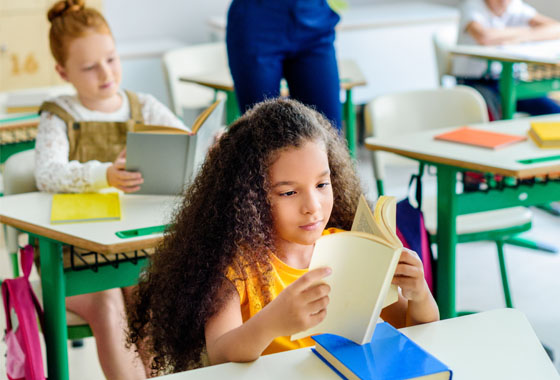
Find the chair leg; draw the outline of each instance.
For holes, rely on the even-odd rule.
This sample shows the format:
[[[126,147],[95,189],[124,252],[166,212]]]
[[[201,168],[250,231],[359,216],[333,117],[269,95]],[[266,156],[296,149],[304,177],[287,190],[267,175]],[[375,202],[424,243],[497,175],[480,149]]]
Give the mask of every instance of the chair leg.
[[[512,300],[510,291],[506,265],[505,261],[504,250],[504,240],[497,240],[496,242],[501,276],[504,295],[505,299],[506,307],[513,308]]]

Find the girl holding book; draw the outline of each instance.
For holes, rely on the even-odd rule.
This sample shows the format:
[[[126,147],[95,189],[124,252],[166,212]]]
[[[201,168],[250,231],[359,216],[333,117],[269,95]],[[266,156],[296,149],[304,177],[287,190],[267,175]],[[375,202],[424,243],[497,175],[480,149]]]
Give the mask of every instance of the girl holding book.
[[[330,273],[330,269],[322,268],[308,271],[315,241],[324,234],[334,233],[339,229],[350,230],[361,190],[345,144],[323,116],[295,101],[278,99],[260,103],[234,123],[211,151],[193,183],[186,193],[182,207],[140,282],[136,302],[129,315],[130,343],[145,341],[150,346],[154,369],[158,372],[178,371],[210,363],[252,361],[265,354],[314,345],[310,337],[290,342],[290,335],[318,324],[327,314],[329,287],[319,281]],[[403,249],[393,282],[402,288],[399,300],[382,311],[381,317],[398,327],[433,321],[439,318],[438,309],[424,279],[421,261],[413,251]]]
[[[46,15],[51,23],[49,38],[51,51],[56,62],[56,70],[62,78],[72,84],[77,92],[75,96],[59,96],[41,105],[41,116],[36,143],[36,163],[35,174],[37,186],[41,191],[56,192],[92,192],[112,186],[126,192],[136,192],[143,181],[140,173],[125,171],[125,151],[127,131],[131,131],[136,123],[163,125],[186,128],[167,108],[150,95],[132,93],[121,89],[121,66],[109,25],[101,14],[94,9],[85,7],[83,0],[57,1]],[[122,291],[118,288],[95,293],[66,297],[66,307],[87,321],[95,335],[99,360],[105,377],[111,379],[138,379],[146,376],[142,362],[134,351],[125,346],[125,304]]]

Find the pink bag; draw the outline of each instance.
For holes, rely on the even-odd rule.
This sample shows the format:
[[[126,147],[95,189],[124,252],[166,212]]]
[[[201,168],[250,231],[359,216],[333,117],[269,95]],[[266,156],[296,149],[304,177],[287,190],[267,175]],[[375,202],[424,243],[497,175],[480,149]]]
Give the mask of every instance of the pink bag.
[[[33,262],[33,248],[30,244],[20,250],[21,256],[21,264],[23,272],[23,277],[12,279],[7,279],[2,282],[2,295],[7,325],[5,340],[7,344],[6,367],[8,379],[13,380],[25,379],[30,380],[45,380],[44,370],[37,317],[43,327],[43,311],[29,281],[29,276]]]

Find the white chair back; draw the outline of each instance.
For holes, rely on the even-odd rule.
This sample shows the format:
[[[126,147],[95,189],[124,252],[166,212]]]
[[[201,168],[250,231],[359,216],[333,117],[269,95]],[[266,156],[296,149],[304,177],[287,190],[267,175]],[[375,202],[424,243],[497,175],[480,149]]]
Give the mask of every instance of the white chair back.
[[[200,74],[215,71],[228,66],[227,59],[227,53],[225,43],[221,42],[214,42],[212,43],[193,45],[171,50],[165,53],[163,57],[163,64],[167,87],[172,108],[176,115],[181,117],[185,116],[185,109],[189,110],[188,114],[192,114],[192,120],[185,120],[186,125],[190,125],[196,116],[213,102],[215,96],[214,91],[206,87],[190,83],[182,82],[178,79],[182,76]]]
[[[7,195],[23,193],[37,191],[34,174],[35,162],[35,154],[34,150],[28,150],[14,154],[6,160],[3,175],[4,194]],[[6,246],[9,254],[17,253],[18,247],[18,233],[16,229],[6,226]]]
[[[378,97],[368,104],[370,108],[369,113],[371,115],[374,137],[386,137],[406,132],[410,132],[471,124],[488,122],[488,115],[485,101],[477,91],[467,86],[458,86],[451,88],[441,88],[429,90],[423,90],[385,95]],[[384,156],[376,152],[372,152],[372,156],[376,180],[382,180],[384,176],[383,166]]]
[[[440,85],[444,83],[445,76],[451,75],[452,65],[452,56],[450,52],[450,48],[456,45],[458,32],[456,28],[446,28],[440,30],[434,34],[432,39],[433,41],[436,63],[437,72]]]

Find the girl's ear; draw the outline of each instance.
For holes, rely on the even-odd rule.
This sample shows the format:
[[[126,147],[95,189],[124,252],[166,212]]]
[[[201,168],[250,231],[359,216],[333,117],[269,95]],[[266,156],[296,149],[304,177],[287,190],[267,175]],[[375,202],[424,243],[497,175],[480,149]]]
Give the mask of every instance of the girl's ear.
[[[55,68],[57,72],[63,80],[68,81],[68,77],[65,69],[61,65],[57,63],[55,67]]]

